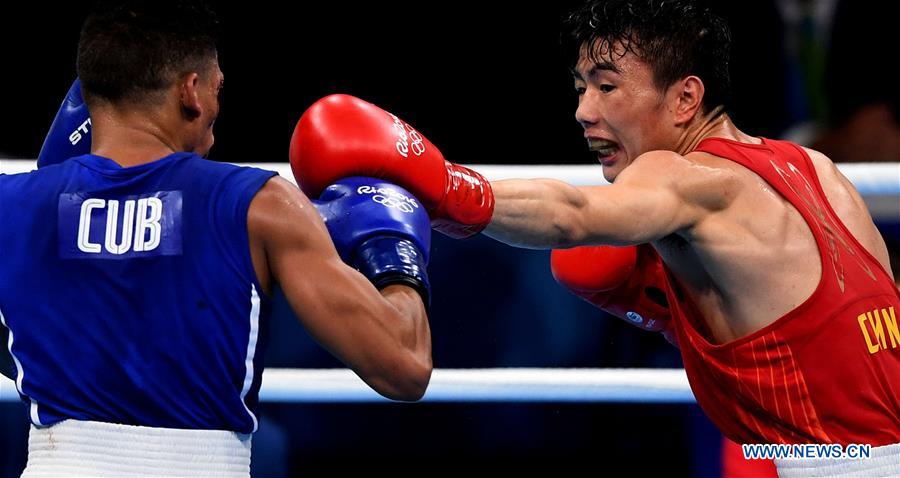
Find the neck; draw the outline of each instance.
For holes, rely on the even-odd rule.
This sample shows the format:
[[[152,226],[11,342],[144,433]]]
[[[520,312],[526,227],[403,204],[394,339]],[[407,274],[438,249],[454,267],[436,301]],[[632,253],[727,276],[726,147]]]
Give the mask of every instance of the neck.
[[[695,150],[699,143],[705,139],[715,137],[730,139],[742,142],[759,144],[761,141],[757,138],[750,136],[740,131],[734,124],[727,113],[723,112],[722,106],[713,109],[710,113],[698,117],[686,128],[680,134],[674,151],[681,155],[685,155]]]
[[[152,162],[175,152],[187,150],[179,142],[174,134],[165,127],[165,123],[159,114],[149,113],[145,111],[117,111],[110,108],[99,108],[97,112],[92,111],[92,154],[109,158],[124,167],[129,167]]]

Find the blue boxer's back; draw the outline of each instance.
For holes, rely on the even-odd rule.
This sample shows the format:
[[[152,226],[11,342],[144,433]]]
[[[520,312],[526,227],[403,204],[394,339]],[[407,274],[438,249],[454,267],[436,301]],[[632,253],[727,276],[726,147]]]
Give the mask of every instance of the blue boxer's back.
[[[87,154],[31,173],[0,177],[0,313],[11,334],[11,351],[16,364],[16,382],[35,426],[50,425],[67,418],[156,427],[230,430],[243,433],[255,431],[257,424],[253,411],[257,407],[268,305],[253,269],[248,243],[247,212],[254,194],[276,173],[208,161],[190,153],[176,153],[148,164],[124,169],[109,159]]]

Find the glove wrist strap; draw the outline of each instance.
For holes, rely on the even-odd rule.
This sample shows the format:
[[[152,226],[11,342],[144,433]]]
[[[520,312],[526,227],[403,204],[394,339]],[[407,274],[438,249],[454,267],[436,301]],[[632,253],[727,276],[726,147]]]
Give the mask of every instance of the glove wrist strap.
[[[429,305],[430,293],[430,287],[427,275],[425,257],[419,249],[412,241],[390,236],[380,236],[366,240],[357,248],[353,266],[369,279],[379,290],[394,284],[402,284],[415,288],[422,297],[423,303]]]

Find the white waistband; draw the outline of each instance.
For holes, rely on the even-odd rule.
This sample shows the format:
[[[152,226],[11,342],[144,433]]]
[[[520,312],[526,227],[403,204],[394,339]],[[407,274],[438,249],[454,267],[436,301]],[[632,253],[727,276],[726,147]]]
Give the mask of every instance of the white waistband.
[[[191,477],[249,477],[251,453],[251,436],[226,431],[155,428],[86,421],[67,420],[49,427],[30,427],[28,463],[22,478],[87,476],[96,477],[140,476]]]
[[[775,459],[779,478],[822,477],[900,477],[900,443],[871,448],[870,458],[852,459]]]

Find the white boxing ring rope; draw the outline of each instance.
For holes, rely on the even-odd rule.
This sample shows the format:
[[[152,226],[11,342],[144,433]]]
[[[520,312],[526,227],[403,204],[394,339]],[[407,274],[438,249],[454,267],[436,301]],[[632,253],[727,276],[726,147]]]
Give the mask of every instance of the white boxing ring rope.
[[[683,369],[587,369],[490,368],[486,369],[435,369],[423,402],[618,402],[647,403],[694,403],[694,398]],[[260,397],[263,402],[298,403],[360,403],[389,401],[372,390],[349,369],[269,369],[264,374]],[[876,219],[900,221],[900,163],[856,163],[839,165],[840,170],[859,190]],[[577,185],[605,185],[600,166],[543,165],[539,166],[511,165],[471,165],[491,180],[511,178],[553,178]],[[0,159],[0,173],[30,172],[36,166],[34,161]],[[0,376],[0,402],[19,401],[15,383]],[[276,171],[283,177],[294,182],[288,163],[257,163],[250,165]]]
[[[856,187],[863,197],[874,219],[900,220],[900,163],[848,163],[838,165],[839,169]],[[468,165],[491,180],[518,178],[552,178],[580,186],[609,184],[603,178],[601,165]],[[34,160],[0,159],[0,173],[14,173],[31,171],[37,166]],[[278,172],[280,176],[295,183],[288,163],[283,163],[255,163],[246,165],[253,166]]]
[[[855,185],[871,208],[870,201],[889,196],[891,200],[886,202],[885,212],[888,217],[895,219],[900,218],[900,181],[900,163],[846,163],[837,165],[841,172]],[[599,185],[608,184],[603,178],[601,165],[467,165],[481,173],[489,180],[517,178],[552,178],[576,185]],[[8,174],[31,171],[37,166],[35,160],[0,159],[0,173]],[[285,179],[295,183],[288,163],[254,163],[245,165],[276,171]],[[871,211],[874,217],[884,216],[876,211]]]
[[[469,164],[468,166],[480,172],[489,180],[495,180],[515,178],[553,178],[576,185],[599,185],[608,184],[603,177],[600,164],[578,165],[487,165]],[[837,166],[864,196],[879,195],[900,195],[900,163],[842,163]],[[36,160],[28,160],[0,158],[0,173],[10,174],[30,171],[36,168]],[[276,171],[284,178],[295,184],[289,163],[236,163]]]
[[[694,403],[694,398],[683,369],[580,369],[495,368],[491,369],[435,369],[422,402],[573,402]],[[296,403],[359,403],[390,402],[370,388],[349,369],[269,369],[264,372],[260,396],[261,402]],[[0,376],[0,402],[19,400],[15,383]]]

